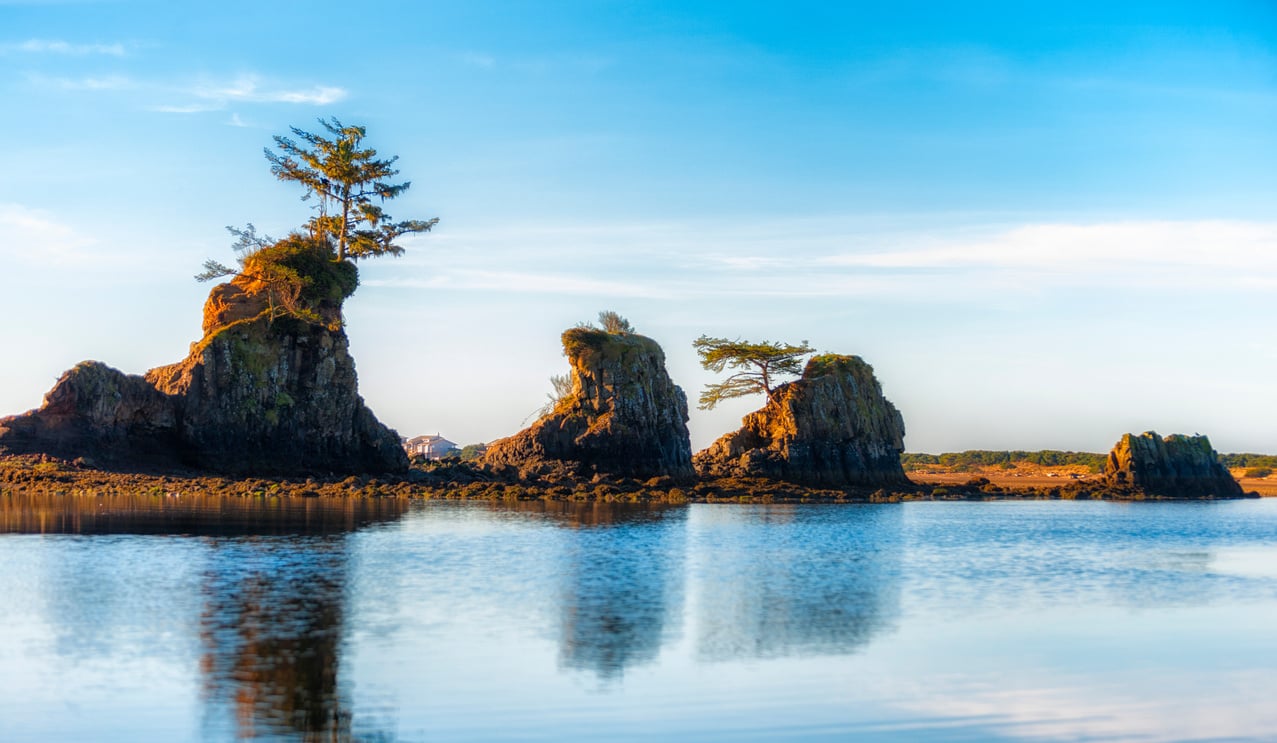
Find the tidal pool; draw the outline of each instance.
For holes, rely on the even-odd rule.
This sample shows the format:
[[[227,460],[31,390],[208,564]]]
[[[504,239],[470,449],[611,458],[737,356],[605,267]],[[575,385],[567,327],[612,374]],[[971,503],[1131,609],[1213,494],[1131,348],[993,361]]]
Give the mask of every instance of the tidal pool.
[[[669,507],[592,504],[310,499],[64,498],[3,494],[0,505],[0,741],[364,740],[374,741],[877,740],[897,741],[1275,740],[1277,726],[1277,499],[1194,503],[1006,502],[869,505],[696,505]]]

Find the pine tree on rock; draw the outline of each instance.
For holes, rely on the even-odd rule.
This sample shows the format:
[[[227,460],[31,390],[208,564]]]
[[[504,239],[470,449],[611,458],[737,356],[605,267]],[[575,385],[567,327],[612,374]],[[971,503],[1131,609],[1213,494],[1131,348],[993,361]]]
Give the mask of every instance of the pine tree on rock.
[[[438,218],[395,222],[379,204],[399,196],[411,186],[410,182],[395,183],[390,180],[400,172],[393,167],[398,158],[378,159],[376,149],[360,147],[367,130],[360,126],[347,126],[335,118],[318,120],[332,138],[290,127],[299,142],[284,136],[273,137],[279,151],[264,150],[273,174],[280,180],[297,182],[306,189],[303,201],[317,196],[319,213],[308,224],[313,236],[327,241],[334,247],[336,261],[388,254],[399,255],[404,249],[394,241],[404,235],[429,231],[438,222]]]

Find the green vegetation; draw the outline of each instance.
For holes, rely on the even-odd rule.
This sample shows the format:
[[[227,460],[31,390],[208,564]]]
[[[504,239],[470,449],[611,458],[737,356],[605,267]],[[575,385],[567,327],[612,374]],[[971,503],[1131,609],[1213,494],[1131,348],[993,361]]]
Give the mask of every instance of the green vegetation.
[[[1019,462],[1041,466],[1086,466],[1089,471],[1097,473],[1102,471],[1108,455],[1095,453],[1051,450],[1031,451],[1014,450],[1010,451],[969,450],[961,452],[940,454],[914,453],[905,453],[901,455],[902,466],[908,470],[930,465],[946,467],[956,471],[967,471],[974,468],[996,466],[1012,470]]]
[[[598,312],[598,320],[602,329],[610,334],[631,334],[635,332],[633,327],[629,321],[617,313],[611,310]]]
[[[767,342],[753,343],[747,341],[710,337],[703,335],[693,342],[703,368],[718,373],[728,369],[739,369],[722,382],[706,385],[699,398],[699,409],[710,410],[723,400],[763,393],[770,399],[778,377],[801,375],[802,358],[814,352],[805,340],[799,345]]]
[[[345,126],[335,119],[319,121],[334,139],[291,128],[303,145],[281,135],[274,138],[280,152],[265,151],[273,173],[281,180],[298,182],[307,189],[302,200],[318,197],[318,214],[306,223],[307,233],[296,232],[281,240],[258,234],[251,222],[243,229],[226,227],[234,236],[239,268],[232,268],[209,258],[195,279],[208,281],[229,276],[238,277],[266,292],[270,319],[283,315],[314,323],[322,320],[317,308],[337,309],[358,285],[358,271],[350,260],[383,254],[400,255],[404,249],[394,241],[403,235],[429,231],[438,219],[393,222],[377,203],[400,196],[411,185],[388,180],[399,173],[392,166],[397,157],[379,161],[375,149],[359,149],[366,132],[363,127]]]
[[[1277,455],[1267,455],[1247,453],[1220,454],[1220,460],[1227,468],[1268,468],[1277,471]]]
[[[1273,473],[1273,469],[1269,467],[1254,467],[1244,470],[1243,476],[1249,478],[1264,478],[1268,477]]]
[[[318,121],[333,139],[291,127],[292,132],[303,144],[283,136],[275,136],[274,141],[281,152],[264,151],[272,172],[279,180],[297,182],[306,189],[302,200],[317,196],[319,214],[308,222],[312,236],[334,245],[336,261],[387,254],[400,255],[404,250],[393,242],[402,235],[428,231],[437,223],[437,219],[394,222],[372,199],[382,202],[399,196],[411,186],[410,182],[393,183],[389,180],[400,172],[393,167],[398,158],[379,160],[375,149],[358,149],[367,133],[364,127],[344,125],[335,118]]]

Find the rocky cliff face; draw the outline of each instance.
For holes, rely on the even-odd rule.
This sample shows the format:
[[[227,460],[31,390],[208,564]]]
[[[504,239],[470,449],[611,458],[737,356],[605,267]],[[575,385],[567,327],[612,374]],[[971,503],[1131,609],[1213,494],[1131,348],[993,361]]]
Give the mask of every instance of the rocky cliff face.
[[[800,379],[777,387],[764,408],[744,417],[742,429],[725,435],[695,457],[696,470],[705,477],[758,476],[811,485],[830,487],[908,484],[899,459],[903,446],[904,426],[901,414],[884,396],[870,366],[858,357],[827,354],[810,359]]]
[[[1134,486],[1152,494],[1171,497],[1235,497],[1243,494],[1242,488],[1220,461],[1206,436],[1169,435],[1163,439],[1151,431],[1141,435],[1125,434],[1111,450],[1106,463],[1104,476],[1107,483],[1116,486]]]
[[[552,411],[518,434],[491,444],[484,461],[524,467],[559,462],[583,466],[587,471],[635,477],[670,476],[683,479],[692,475],[687,402],[683,391],[668,378],[663,351],[652,339],[639,335],[574,327],[563,334],[562,341],[571,366],[572,391]]]
[[[404,471],[409,466],[396,434],[377,421],[358,395],[355,369],[345,333],[336,322],[345,288],[325,297],[307,298],[308,320],[281,313],[263,283],[241,277],[213,289],[205,306],[204,337],[181,363],[151,370],[143,377],[125,375],[98,362],[84,362],[62,376],[37,410],[0,421],[0,449],[16,453],[43,452],[70,458],[81,456],[116,466],[147,465],[183,466],[235,474],[304,474],[314,472],[362,473]],[[348,289],[353,292],[353,270],[350,266]]]

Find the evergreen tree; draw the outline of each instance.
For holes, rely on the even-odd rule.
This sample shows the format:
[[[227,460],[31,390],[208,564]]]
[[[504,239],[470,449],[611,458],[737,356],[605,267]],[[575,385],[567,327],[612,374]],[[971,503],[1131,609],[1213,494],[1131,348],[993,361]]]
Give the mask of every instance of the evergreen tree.
[[[800,345],[767,342],[753,343],[747,341],[708,337],[703,335],[692,343],[704,368],[717,373],[729,368],[739,370],[720,383],[706,385],[699,398],[699,409],[710,410],[723,400],[764,392],[770,401],[778,377],[799,375],[802,370],[802,358],[814,351],[804,340]]]
[[[346,126],[335,118],[318,120],[332,138],[290,127],[300,143],[282,135],[273,137],[280,152],[264,151],[272,172],[280,180],[297,182],[306,189],[303,201],[317,196],[319,214],[309,222],[312,236],[331,241],[338,261],[385,254],[400,255],[404,249],[393,242],[402,235],[429,231],[439,219],[394,222],[379,204],[400,195],[410,187],[410,182],[394,183],[390,180],[400,172],[392,167],[398,158],[378,159],[375,149],[359,149],[367,131],[362,126]]]

